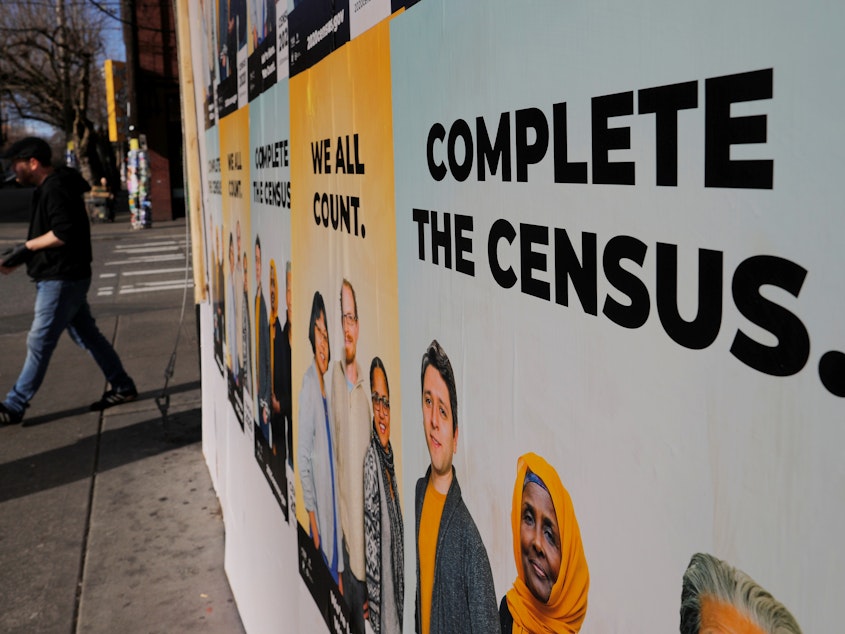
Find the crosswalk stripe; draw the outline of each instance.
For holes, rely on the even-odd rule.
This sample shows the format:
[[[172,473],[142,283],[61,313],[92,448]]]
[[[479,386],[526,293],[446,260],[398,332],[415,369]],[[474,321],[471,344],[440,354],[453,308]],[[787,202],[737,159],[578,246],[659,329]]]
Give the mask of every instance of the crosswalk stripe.
[[[116,251],[122,251],[126,250],[150,247],[155,247],[169,245],[175,245],[186,246],[186,240],[177,241],[179,240],[165,239],[157,241],[144,243],[118,244],[114,245],[113,249]]]
[[[174,254],[172,255],[160,255],[144,257],[143,256],[131,258],[124,260],[115,260],[107,261],[103,264],[106,266],[116,266],[130,264],[138,264],[169,261],[184,260],[184,256],[180,254]]]
[[[113,259],[105,261],[103,265],[114,271],[114,267],[120,267],[118,271],[101,273],[100,278],[105,281],[117,278],[124,282],[134,278],[134,283],[121,283],[111,286],[101,286],[96,295],[104,297],[193,288],[193,280],[189,277],[192,270],[191,262],[186,260],[187,239],[171,239],[153,240],[143,243],[117,244],[113,245],[110,254]],[[179,279],[149,280],[150,276],[172,276],[180,273]],[[156,264],[170,263],[183,262],[184,266],[155,267]]]
[[[171,246],[154,246],[139,248],[122,249],[119,253],[124,254],[147,253],[159,251],[173,251],[183,248],[178,245],[173,245]]]
[[[141,287],[136,287],[132,285],[125,286],[120,288],[119,293],[120,295],[127,294],[134,294],[146,292],[150,292],[168,290],[180,290],[193,287],[193,282],[189,281],[186,283],[183,279],[182,281],[162,282],[162,283],[146,285]]]

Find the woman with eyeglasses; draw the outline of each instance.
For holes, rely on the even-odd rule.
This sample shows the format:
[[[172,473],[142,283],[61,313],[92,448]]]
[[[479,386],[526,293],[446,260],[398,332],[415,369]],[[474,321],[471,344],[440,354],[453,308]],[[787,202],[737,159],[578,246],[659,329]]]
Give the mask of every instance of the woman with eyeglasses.
[[[394,463],[394,454],[390,441],[390,412],[389,389],[386,371],[380,357],[374,357],[369,372],[373,409],[373,423],[370,444],[365,455],[364,470],[364,500],[366,575],[369,604],[369,620],[375,634],[400,632],[402,627],[404,592],[403,523]]]
[[[325,304],[322,295],[315,291],[312,303],[309,331],[309,338],[314,358],[303,378],[299,399],[298,438],[297,456],[304,504],[309,520],[309,532],[315,547],[322,557],[333,579],[342,594],[343,590],[341,576],[343,569],[343,559],[341,551],[341,534],[336,470],[325,378],[330,359],[329,337],[326,327]]]

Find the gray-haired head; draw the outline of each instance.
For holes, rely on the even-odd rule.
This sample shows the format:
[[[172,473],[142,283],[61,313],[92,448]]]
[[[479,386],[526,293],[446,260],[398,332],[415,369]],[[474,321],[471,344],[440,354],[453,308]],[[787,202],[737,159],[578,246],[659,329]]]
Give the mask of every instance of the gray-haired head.
[[[692,558],[683,577],[680,617],[680,634],[699,634],[702,618],[701,603],[703,598],[708,596],[715,600],[732,606],[768,634],[801,634],[800,628],[791,613],[769,593],[744,572],[709,554],[697,553]]]

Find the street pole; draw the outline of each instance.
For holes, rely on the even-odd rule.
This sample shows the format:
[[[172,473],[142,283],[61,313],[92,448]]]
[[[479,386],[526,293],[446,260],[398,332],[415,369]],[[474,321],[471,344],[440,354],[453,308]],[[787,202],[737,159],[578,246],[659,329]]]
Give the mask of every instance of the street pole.
[[[138,117],[136,89],[139,64],[137,12],[135,0],[121,0],[121,15],[123,19],[123,34],[126,53],[126,96],[127,120],[130,138],[138,136]]]

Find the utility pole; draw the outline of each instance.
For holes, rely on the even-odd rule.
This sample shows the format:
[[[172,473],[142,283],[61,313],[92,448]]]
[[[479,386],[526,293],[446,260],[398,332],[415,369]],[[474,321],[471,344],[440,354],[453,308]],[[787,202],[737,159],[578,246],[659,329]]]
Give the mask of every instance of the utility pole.
[[[127,107],[127,120],[130,138],[138,136],[137,85],[137,80],[139,65],[138,32],[136,0],[121,0],[121,15],[123,19],[123,34],[126,53],[126,72],[125,79]]]

